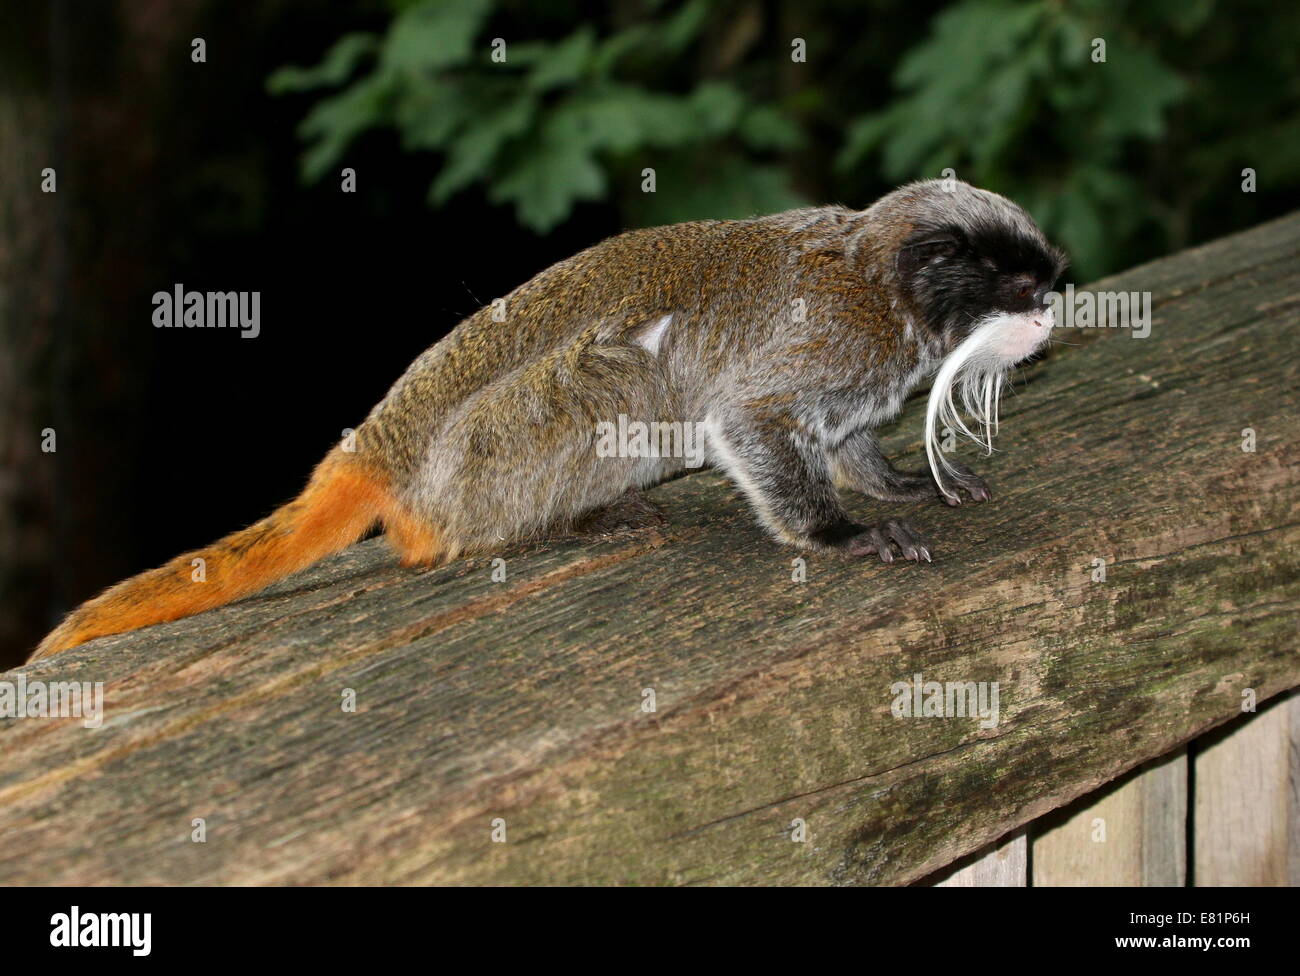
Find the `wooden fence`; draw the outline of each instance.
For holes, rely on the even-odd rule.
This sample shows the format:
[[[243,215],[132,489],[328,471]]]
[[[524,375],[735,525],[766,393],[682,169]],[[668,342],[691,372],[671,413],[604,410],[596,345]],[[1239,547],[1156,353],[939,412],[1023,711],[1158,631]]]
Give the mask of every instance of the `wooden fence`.
[[[1135,886],[1170,887],[1293,886],[1300,883],[1300,693],[1294,691],[1161,758],[1145,764],[1109,785],[1020,829],[989,848],[939,872],[930,882],[939,886]]]
[[[1145,340],[1125,330],[1077,329],[1047,361],[1026,371],[1006,405],[999,452],[980,466],[996,493],[990,504],[892,506],[932,536],[934,565],[896,565],[798,553],[773,545],[723,478],[704,471],[652,490],[664,523],[563,539],[424,572],[399,569],[379,539],[364,543],[253,598],[197,617],[107,639],[2,676],[0,688],[60,681],[103,682],[105,712],[98,729],[76,719],[0,718],[0,883],[61,884],[463,883],[824,884],[981,883],[1274,884],[1296,880],[1296,703],[1300,598],[1299,215],[1098,282],[1096,290],[1151,292],[1155,319]],[[998,693],[996,715],[908,714],[915,678]],[[918,461],[921,404],[913,403],[885,445]],[[851,500],[863,519],[881,507]],[[1239,722],[1252,699],[1260,714]]]

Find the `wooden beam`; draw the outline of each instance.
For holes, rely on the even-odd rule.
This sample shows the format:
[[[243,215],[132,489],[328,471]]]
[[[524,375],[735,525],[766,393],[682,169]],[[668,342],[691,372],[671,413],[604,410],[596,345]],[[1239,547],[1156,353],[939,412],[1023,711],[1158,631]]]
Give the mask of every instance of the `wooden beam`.
[[[1295,624],[1299,604],[1300,360],[1291,353],[1300,319],[1300,217],[1294,216],[1117,276],[1097,287],[1154,292],[1154,326],[1145,340],[1120,330],[1078,330],[1044,363],[1024,372],[1006,406],[998,453],[978,466],[995,487],[990,504],[890,506],[852,499],[858,516],[907,515],[932,537],[933,565],[890,565],[788,550],[769,541],[734,490],[713,472],[689,476],[653,490],[667,525],[508,550],[501,583],[485,557],[422,573],[398,568],[379,540],[360,545],[254,598],[194,618],[102,640],[24,670],[26,680],[104,682],[106,721],[93,731],[75,719],[0,721],[0,881],[7,883],[906,883],[920,879],[1236,715],[1244,687],[1266,699],[1300,683]],[[919,674],[927,681],[998,684],[997,722],[968,717],[894,717],[895,686]],[[914,402],[885,443],[918,460],[921,404]],[[1242,451],[1244,428],[1255,431],[1255,451]]]

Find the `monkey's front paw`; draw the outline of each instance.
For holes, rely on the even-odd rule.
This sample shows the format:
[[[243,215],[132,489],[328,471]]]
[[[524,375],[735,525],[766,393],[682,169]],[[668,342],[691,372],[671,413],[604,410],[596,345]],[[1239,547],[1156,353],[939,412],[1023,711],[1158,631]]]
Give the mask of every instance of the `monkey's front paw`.
[[[891,545],[897,546],[903,558],[919,562],[923,559],[928,562],[932,561],[929,546],[910,523],[900,520],[888,520],[878,525],[867,528],[847,541],[845,547],[851,554],[861,556],[877,554],[886,564],[895,560]]]
[[[991,497],[991,492],[986,482],[967,467],[959,462],[951,462],[955,472],[948,474],[947,479],[956,489],[967,491],[973,501],[988,501]],[[944,501],[951,506],[961,505],[962,501],[959,491],[954,491],[950,494],[940,494]]]

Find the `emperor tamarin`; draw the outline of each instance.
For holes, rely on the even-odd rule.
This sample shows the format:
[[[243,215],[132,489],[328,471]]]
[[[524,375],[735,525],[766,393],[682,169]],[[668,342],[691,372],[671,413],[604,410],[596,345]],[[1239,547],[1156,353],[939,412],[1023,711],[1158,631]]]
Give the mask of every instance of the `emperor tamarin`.
[[[773,537],[792,546],[929,561],[931,549],[910,524],[892,518],[870,527],[854,523],[841,507],[837,487],[885,500],[989,498],[985,482],[941,452],[938,432],[946,425],[987,442],[995,428],[999,395],[1007,370],[1045,345],[1054,322],[1046,297],[1066,263],[1023,209],[1001,196],[954,180],[905,185],[861,212],[832,205],[737,221],[702,221],[626,232],[553,265],[499,301],[474,313],[416,359],[356,431],[355,443],[335,448],[320,462],[302,494],[249,528],[117,585],[73,611],[35,651],[41,657],[98,637],[199,612],[251,593],[353,542],[378,523],[405,564],[435,564],[551,531],[683,469],[683,457],[604,456],[596,450],[597,426],[619,418],[699,425],[708,459],[731,477]],[[899,472],[883,455],[873,429],[896,416],[909,391],[931,377],[925,434],[929,471]],[[191,565],[202,557],[207,581],[194,583]]]

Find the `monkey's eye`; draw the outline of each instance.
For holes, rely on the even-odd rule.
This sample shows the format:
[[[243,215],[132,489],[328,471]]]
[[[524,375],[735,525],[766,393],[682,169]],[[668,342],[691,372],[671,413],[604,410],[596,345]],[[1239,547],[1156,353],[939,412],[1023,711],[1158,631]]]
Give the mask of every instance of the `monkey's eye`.
[[[1017,293],[1017,297],[1020,299],[1026,299],[1032,294],[1032,287],[1026,284],[1020,287]]]

